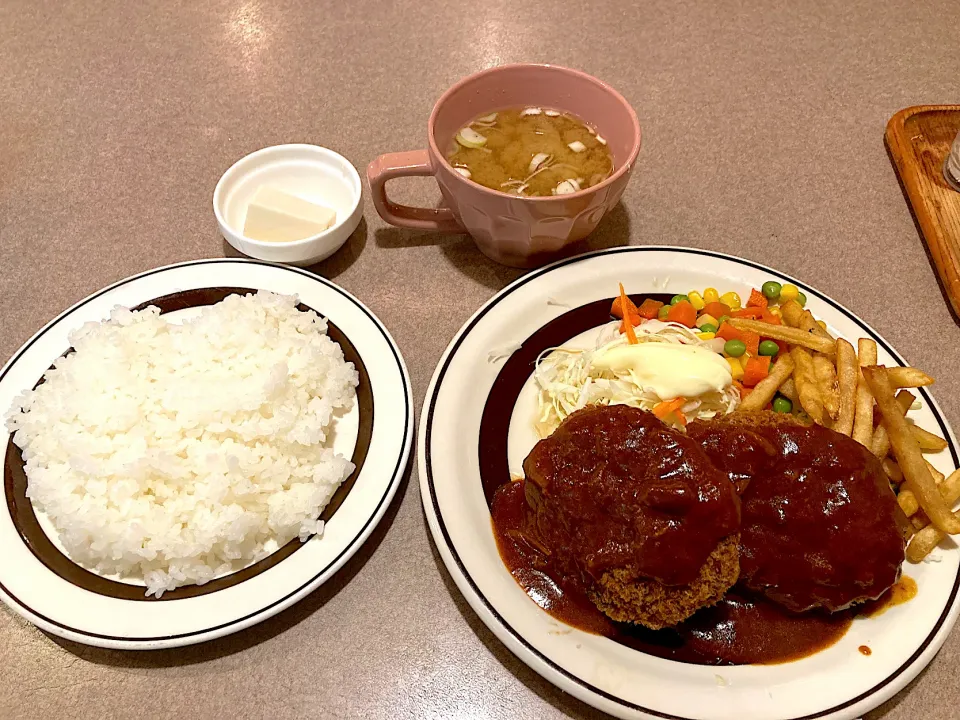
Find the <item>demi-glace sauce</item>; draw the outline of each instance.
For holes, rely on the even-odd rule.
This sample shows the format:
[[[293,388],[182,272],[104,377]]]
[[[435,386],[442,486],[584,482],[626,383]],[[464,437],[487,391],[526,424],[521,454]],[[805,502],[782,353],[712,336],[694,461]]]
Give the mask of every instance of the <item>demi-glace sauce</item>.
[[[493,529],[502,559],[518,583],[538,605],[556,619],[584,631],[603,636],[634,649],[663,658],[694,664],[709,665],[771,664],[787,662],[811,655],[836,643],[847,632],[857,614],[876,615],[892,605],[907,601],[916,593],[916,582],[905,576],[880,599],[857,610],[834,613],[816,612],[793,614],[775,603],[736,586],[717,605],[702,610],[675,628],[656,631],[612,621],[587,598],[585,588],[574,578],[560,574],[552,568],[549,555],[525,541],[530,516],[524,493],[524,480],[505,483],[497,490],[491,508]]]
[[[815,612],[793,615],[772,602],[735,588],[717,605],[697,612],[693,617],[675,628],[656,631],[612,621],[591,603],[583,586],[573,578],[552,571],[549,555],[528,543],[522,534],[527,527],[528,515],[523,481],[506,483],[497,492],[491,509],[494,532],[502,559],[516,580],[532,600],[556,619],[579,629],[609,638],[619,643],[652,655],[682,662],[705,665],[730,665],[785,662],[807,656],[832,645],[843,636],[852,623],[853,613],[828,614]]]
[[[761,592],[794,613],[817,608],[837,611],[879,596],[899,579],[905,551],[904,529],[907,523],[878,461],[869,450],[851,438],[818,425],[801,426],[773,414],[747,414],[691,423],[687,433],[702,444],[719,468],[749,479],[742,497],[742,525],[740,543],[740,583]]]
[[[894,606],[906,603],[916,596],[918,589],[916,581],[912,578],[904,575],[880,598],[876,601],[865,604],[860,610],[859,614],[869,617],[879,616]]]

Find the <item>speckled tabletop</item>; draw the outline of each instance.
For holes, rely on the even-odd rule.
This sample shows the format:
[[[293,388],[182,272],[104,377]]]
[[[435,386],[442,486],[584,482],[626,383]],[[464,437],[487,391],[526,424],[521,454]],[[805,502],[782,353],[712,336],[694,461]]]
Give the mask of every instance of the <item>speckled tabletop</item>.
[[[231,254],[217,232],[210,201],[217,178],[236,158],[265,145],[302,141],[330,146],[362,168],[379,153],[425,146],[425,123],[435,98],[458,78],[494,64],[529,59],[578,67],[615,85],[637,108],[645,144],[624,201],[589,240],[589,247],[647,243],[697,246],[757,259],[813,284],[864,317],[913,362],[938,377],[935,393],[949,420],[960,427],[959,329],[947,308],[883,146],[884,123],[896,110],[912,104],[958,102],[960,4],[953,0],[810,0],[805,2],[657,0],[646,2],[509,2],[241,0],[58,3],[30,0],[3,0],[0,13],[0,354],[6,358],[47,320],[84,296],[122,277],[172,262]],[[383,522],[361,551],[329,584],[261,626],[206,645],[140,655],[91,649],[47,636],[0,608],[0,717],[547,718],[600,716],[530,672],[487,631],[460,597],[431,546],[413,469]],[[365,220],[341,252],[315,269],[363,299],[390,328],[405,355],[419,406],[436,361],[464,319],[520,272],[490,263],[465,237],[418,234],[385,227],[367,199]],[[960,634],[954,633],[929,668],[905,691],[869,716],[870,720],[960,717]],[[394,189],[400,199],[430,203],[438,194],[431,181],[419,178]]]

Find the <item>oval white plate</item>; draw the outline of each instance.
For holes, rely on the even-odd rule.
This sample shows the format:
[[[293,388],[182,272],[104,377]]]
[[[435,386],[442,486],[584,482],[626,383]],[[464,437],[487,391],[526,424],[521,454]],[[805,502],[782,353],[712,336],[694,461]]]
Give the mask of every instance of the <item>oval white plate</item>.
[[[153,649],[199,643],[249,627],[289,607],[324,583],[356,552],[383,516],[398,487],[410,456],[413,432],[413,406],[409,378],[399,350],[383,324],[354,297],[327,280],[301,270],[249,260],[217,259],[195,261],[160,268],[123,280],[88,297],[50,322],[21,348],[0,373],[0,408],[5,413],[19,393],[34,386],[52,362],[69,348],[68,333],[85,322],[103,320],[116,305],[131,307],[178,292],[209,288],[247,288],[299,295],[300,301],[326,317],[349,341],[367,372],[374,415],[366,456],[349,492],[326,525],[322,537],[314,537],[286,557],[241,582],[195,596],[161,600],[125,599],[86,589],[55,572],[32,551],[19,532],[11,514],[11,474],[5,469],[5,504],[0,513],[0,544],[5,554],[0,569],[0,599],[26,619],[49,632],[81,643],[119,649]],[[358,410],[339,420],[334,448],[351,455],[357,439]],[[10,436],[4,431],[4,449]]]
[[[672,718],[696,720],[793,720],[817,718],[854,719],[889,698],[911,681],[938,651],[957,618],[960,550],[935,550],[936,562],[905,566],[905,572],[918,582],[918,597],[875,618],[858,619],[838,644],[800,661],[772,666],[709,667],[685,664],[653,657],[559,623],[530,600],[503,565],[496,547],[480,479],[478,440],[485,403],[508,352],[549,322],[580,306],[613,296],[620,281],[628,293],[681,293],[710,286],[743,294],[769,278],[796,283],[808,296],[808,307],[836,333],[848,338],[875,337],[881,364],[905,364],[887,342],[845,308],[807,286],[759,264],[710,252],[657,246],[618,248],[562,261],[522,277],[495,296],[466,323],[443,355],[426,395],[419,431],[419,466],[421,489],[429,525],[442,557],[462,593],[487,626],[524,662],[557,686],[596,707],[621,718]],[[509,432],[508,467],[517,469],[537,438],[529,427],[532,405],[529,382],[515,405]],[[922,409],[911,414],[918,424],[950,439],[949,449],[930,459],[941,471],[951,472],[958,464],[956,439],[930,395],[921,388]],[[857,650],[861,644],[873,649],[869,658]]]

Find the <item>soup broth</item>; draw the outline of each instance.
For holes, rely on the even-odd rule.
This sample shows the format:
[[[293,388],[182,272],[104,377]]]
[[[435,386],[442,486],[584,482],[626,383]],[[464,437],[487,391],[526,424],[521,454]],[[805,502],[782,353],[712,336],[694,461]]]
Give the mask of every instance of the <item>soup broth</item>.
[[[458,132],[447,153],[447,159],[460,174],[477,183],[497,191],[531,197],[573,193],[600,183],[613,172],[613,159],[605,141],[593,128],[569,113],[539,107],[522,107],[503,110],[478,117]]]

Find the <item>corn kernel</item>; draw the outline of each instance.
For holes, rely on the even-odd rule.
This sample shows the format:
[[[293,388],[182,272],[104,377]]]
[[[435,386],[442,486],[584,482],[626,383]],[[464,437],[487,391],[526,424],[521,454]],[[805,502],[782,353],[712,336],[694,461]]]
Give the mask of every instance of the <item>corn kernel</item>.
[[[828,328],[827,329],[827,324],[822,320],[818,320],[817,323],[821,328],[822,329],[826,331]]]
[[[733,310],[741,309],[742,305],[740,296],[735,292],[730,291],[720,296],[720,302],[724,303]]]
[[[717,327],[719,326],[718,320],[711,315],[706,313],[704,313],[699,316],[695,322],[696,326],[700,327],[705,324],[711,324]]]
[[[717,288],[709,287],[704,290],[703,297],[704,301],[708,304],[714,302],[718,302],[720,297]]]
[[[738,358],[734,358],[728,357],[726,360],[730,367],[732,375],[734,380],[736,380],[743,377],[744,371],[742,366],[740,363]]]
[[[782,312],[779,307],[775,306],[767,306],[770,313],[779,318],[782,318]]]
[[[700,293],[695,291],[690,291],[687,295],[689,301],[697,311],[704,309],[706,303]]]
[[[748,353],[744,353],[743,355],[738,358],[739,361],[743,370],[746,370],[746,366],[751,357]]]
[[[712,332],[701,332],[697,334],[700,340],[711,340],[715,338],[716,334]]]
[[[799,294],[799,290],[797,286],[793,284],[787,283],[782,286],[780,294],[780,302],[782,304],[791,300],[796,300]]]

